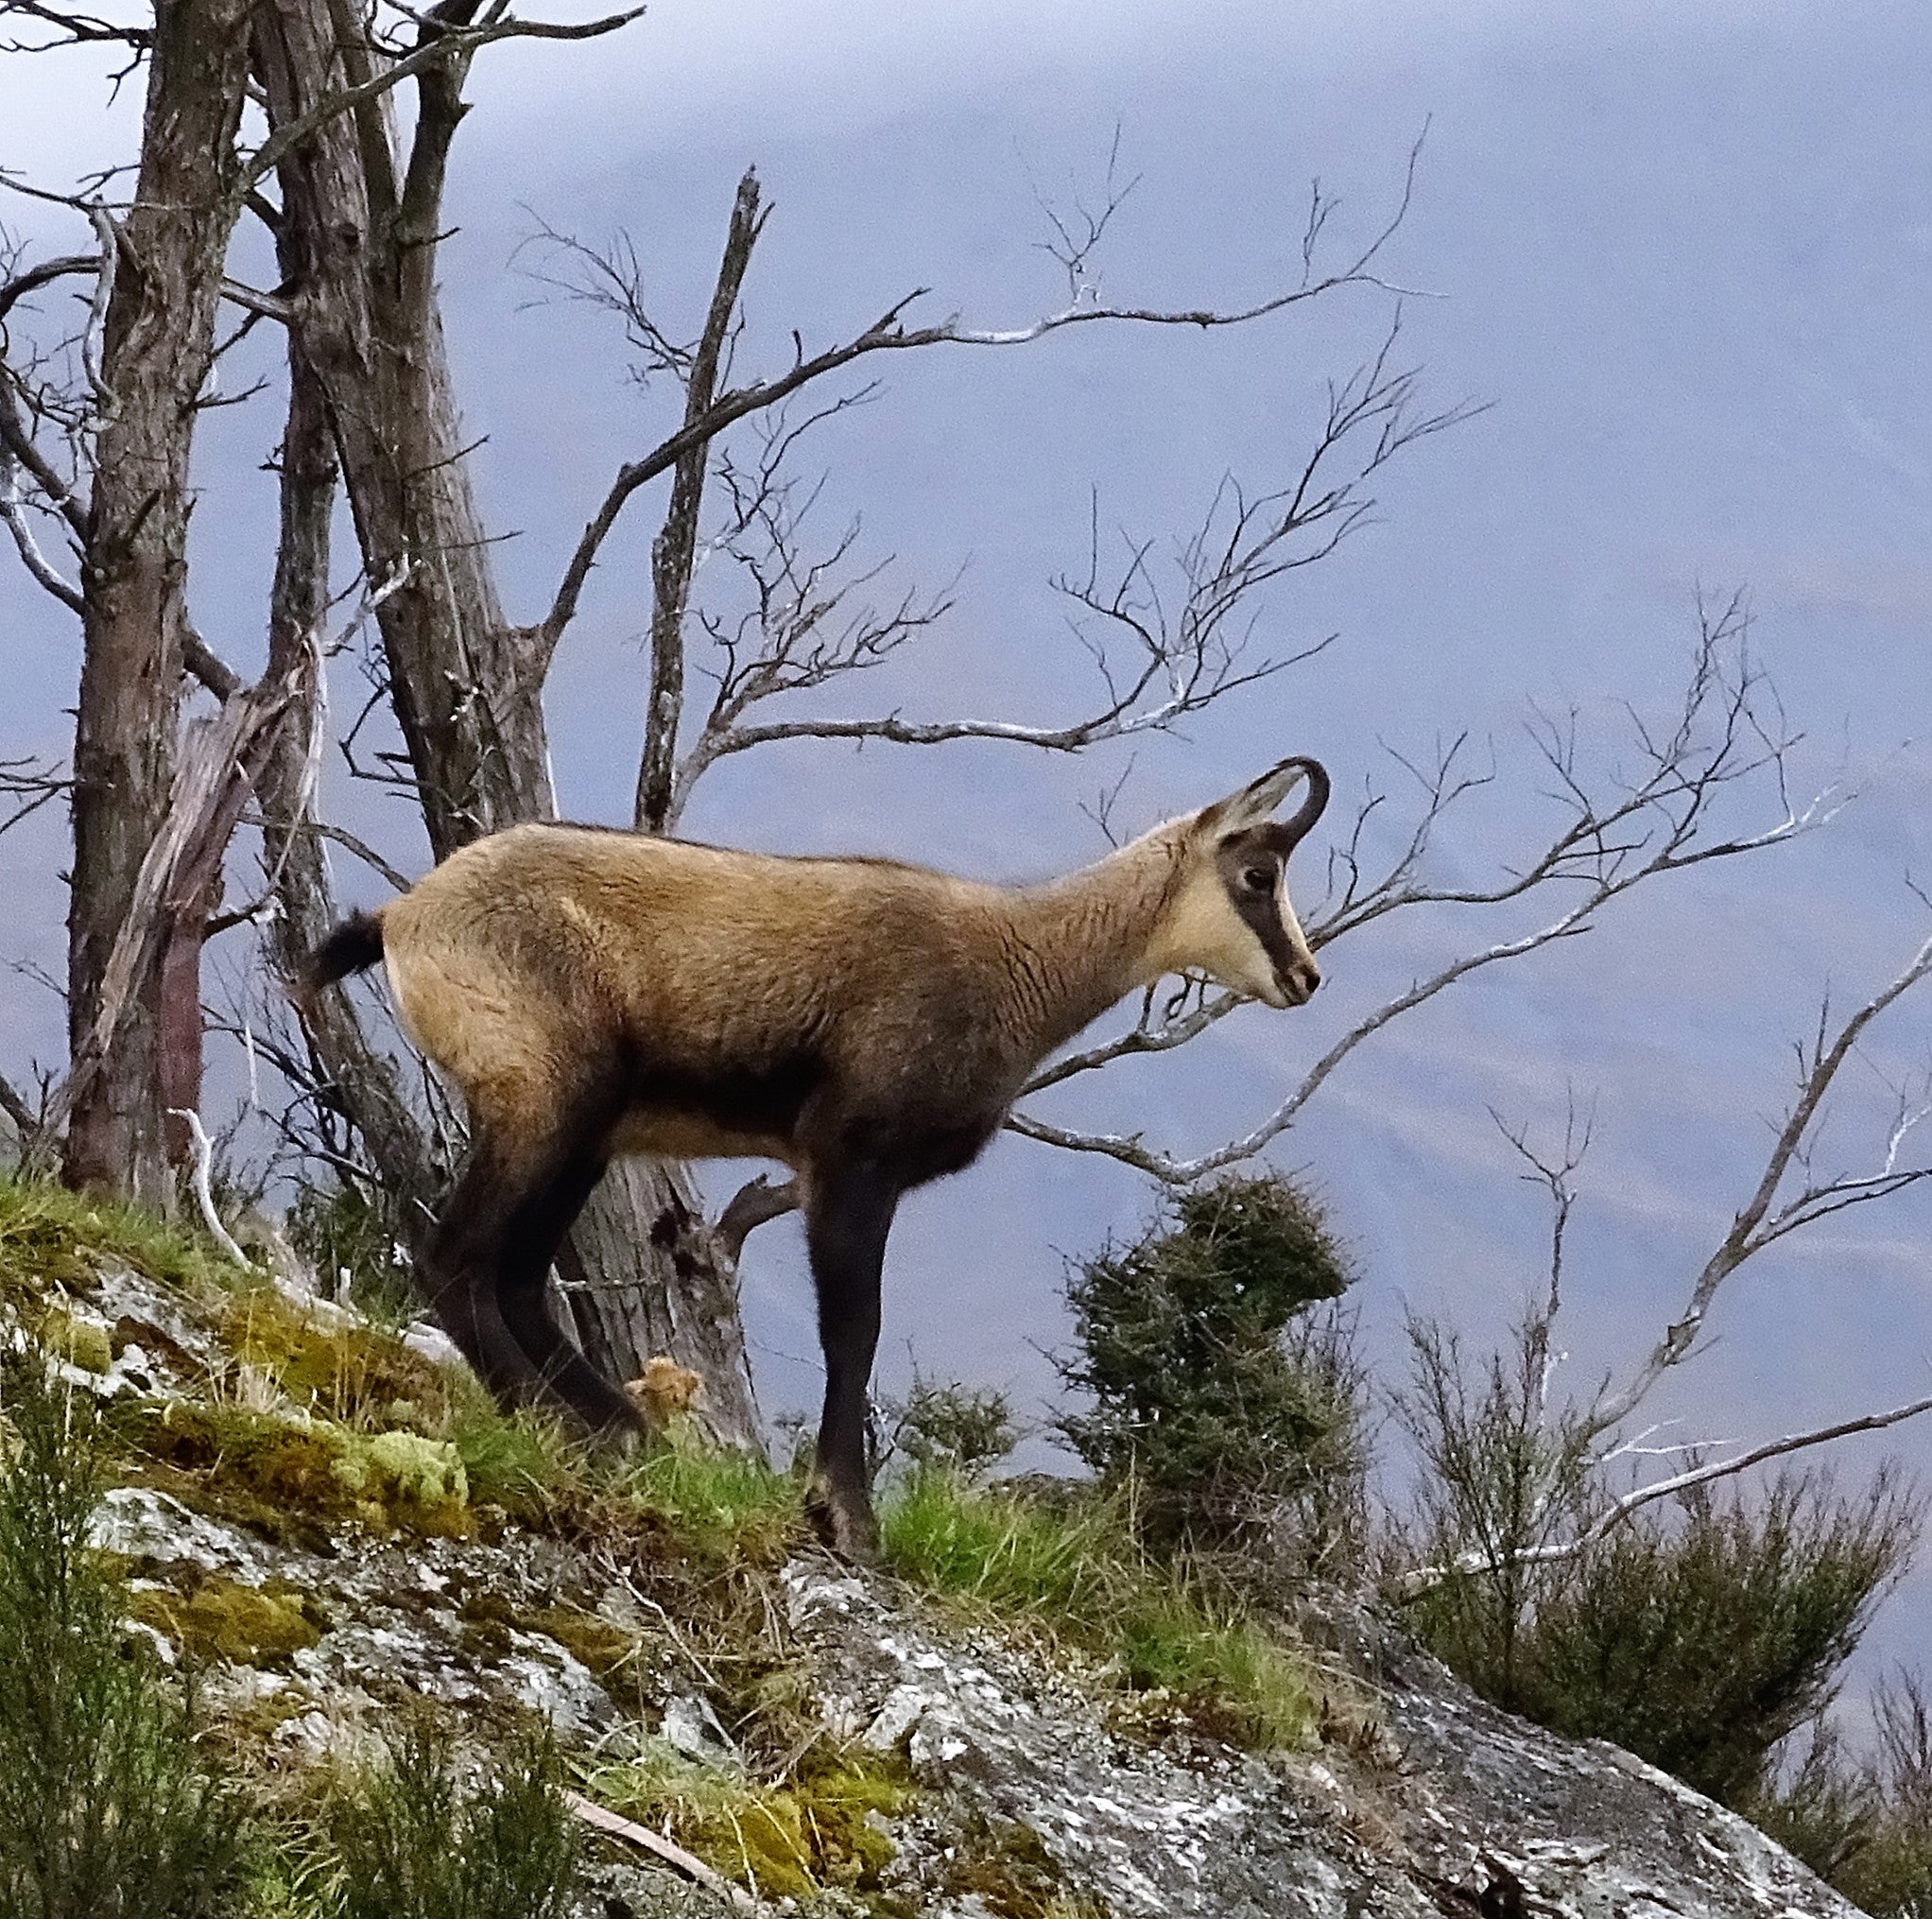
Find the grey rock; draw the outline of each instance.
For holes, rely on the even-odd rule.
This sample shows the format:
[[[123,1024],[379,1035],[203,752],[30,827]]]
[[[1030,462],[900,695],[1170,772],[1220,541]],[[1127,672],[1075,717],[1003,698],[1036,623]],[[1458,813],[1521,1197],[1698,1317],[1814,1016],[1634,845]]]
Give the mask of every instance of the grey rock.
[[[1520,1913],[1530,1919],[1850,1919],[1854,1910],[1751,1825],[1614,1747],[1560,1739],[1483,1703],[1371,1610],[1335,1599],[1311,1624],[1374,1702],[1374,1734],[1309,1752],[1255,1756],[1125,1715],[1101,1677],[989,1627],[973,1628],[888,1582],[802,1556],[778,1574],[783,1643],[810,1732],[902,1759],[921,1789],[888,1828],[896,1849],[886,1886],[906,1910],[939,1919],[988,1919],[1003,1901],[959,1868],[968,1858],[1019,1858],[1111,1919],[1434,1919],[1445,1914]],[[445,1701],[488,1737],[510,1712],[543,1712],[578,1754],[637,1751],[655,1738],[724,1773],[743,1766],[674,1621],[601,1561],[563,1542],[511,1532],[498,1540],[371,1539],[349,1530],[313,1548],[259,1537],[148,1489],[109,1493],[95,1520],[95,1542],[139,1563],[140,1579],[193,1586],[211,1577],[308,1595],[319,1638],[265,1670],[230,1667],[204,1675],[207,1699],[259,1727],[275,1764],[364,1752],[407,1694]],[[112,1274],[95,1290],[95,1309],[161,1334],[142,1358],[160,1392],[193,1390],[179,1357],[211,1354],[213,1337],[178,1300],[136,1274]],[[696,1919],[727,1909],[658,1866],[600,1852],[577,1919]],[[543,1626],[561,1608],[591,1610],[638,1641],[616,1697]],[[812,1904],[811,1919],[843,1919],[864,1908],[831,1892]]]

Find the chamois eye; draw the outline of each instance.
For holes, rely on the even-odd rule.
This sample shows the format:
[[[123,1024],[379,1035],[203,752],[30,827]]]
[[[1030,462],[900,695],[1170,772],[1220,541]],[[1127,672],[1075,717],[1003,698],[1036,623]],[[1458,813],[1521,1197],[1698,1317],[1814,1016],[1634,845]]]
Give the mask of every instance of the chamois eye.
[[[1257,892],[1270,891],[1274,884],[1273,869],[1250,867],[1242,874],[1243,884],[1249,889]]]

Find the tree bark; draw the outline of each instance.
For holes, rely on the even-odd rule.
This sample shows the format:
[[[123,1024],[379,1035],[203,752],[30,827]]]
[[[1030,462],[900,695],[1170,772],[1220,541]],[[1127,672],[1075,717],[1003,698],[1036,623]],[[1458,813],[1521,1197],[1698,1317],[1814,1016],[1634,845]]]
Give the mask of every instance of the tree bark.
[[[166,816],[176,768],[183,639],[190,461],[198,398],[208,372],[227,242],[247,53],[247,0],[164,0],[157,7],[138,184],[116,251],[101,343],[98,441],[82,578],[84,648],[76,732],[68,983],[71,1052],[79,1060],[94,1031],[110,955],[134,901],[140,871]],[[77,1090],[64,1138],[63,1175],[75,1185],[107,1187],[157,1205],[173,1200],[171,1164],[188,1143],[165,1109],[199,1098],[198,933],[184,945],[179,933],[193,923],[195,901],[170,897],[171,923],[132,986],[133,1001],[108,1053]]]
[[[432,849],[439,859],[490,830],[556,815],[542,696],[551,642],[505,619],[467,467],[435,285],[436,245],[447,148],[462,112],[460,59],[421,77],[416,131],[400,166],[388,116],[377,100],[324,123],[282,169],[285,244],[298,249],[292,336],[325,396],[367,577],[375,585],[407,576],[377,612],[392,697]],[[711,1425],[720,1439],[755,1446],[760,1427],[738,1323],[733,1265],[716,1253],[680,1171],[625,1165],[597,1187],[574,1231],[564,1264],[578,1283],[568,1295],[573,1324],[592,1357],[616,1379],[636,1377],[653,1354],[666,1353],[705,1376]],[[375,60],[339,0],[260,0],[255,56],[272,124],[285,125],[332,89],[369,78]],[[340,1091],[378,1153],[388,1123],[363,1086],[345,1079]]]

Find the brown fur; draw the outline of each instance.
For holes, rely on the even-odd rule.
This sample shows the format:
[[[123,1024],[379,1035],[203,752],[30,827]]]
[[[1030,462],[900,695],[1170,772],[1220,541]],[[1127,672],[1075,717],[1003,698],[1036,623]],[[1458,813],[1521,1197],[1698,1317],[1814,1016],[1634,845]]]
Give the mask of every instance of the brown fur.
[[[595,829],[540,825],[514,828],[462,849],[380,912],[379,943],[405,1029],[466,1099],[477,1155],[429,1263],[495,1383],[519,1384],[522,1356],[587,1419],[614,1421],[629,1411],[523,1296],[610,1155],[772,1156],[796,1169],[806,1219],[829,1366],[819,1474],[837,1544],[862,1552],[871,1535],[859,1436],[877,1320],[877,1266],[899,1194],[976,1157],[1040,1062],[1121,997],[1169,972],[1199,971],[1281,1007],[1307,998],[1320,977],[1280,878],[1287,854],[1326,804],[1327,777],[1313,762],[1289,761],[1217,805],[1166,823],[1093,866],[1040,887],[999,888],[878,859],[779,857]],[[1291,822],[1268,817],[1300,778],[1310,794]],[[367,964],[376,942],[367,930],[336,950]],[[492,1291],[504,1297],[509,1344],[492,1316]]]

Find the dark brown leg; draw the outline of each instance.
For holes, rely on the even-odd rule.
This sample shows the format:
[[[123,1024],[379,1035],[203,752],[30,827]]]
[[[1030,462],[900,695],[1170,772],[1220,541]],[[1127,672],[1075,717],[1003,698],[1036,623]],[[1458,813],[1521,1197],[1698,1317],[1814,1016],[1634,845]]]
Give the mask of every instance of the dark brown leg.
[[[594,1367],[557,1325],[551,1312],[546,1281],[558,1249],[605,1169],[602,1153],[582,1150],[570,1156],[512,1212],[498,1270],[497,1296],[504,1323],[540,1374],[547,1390],[592,1433],[626,1433],[641,1426],[641,1417],[625,1395]]]
[[[808,1248],[818,1300],[820,1335],[826,1372],[824,1403],[806,1509],[824,1542],[845,1558],[864,1562],[876,1556],[878,1538],[865,1455],[867,1392],[880,1328],[880,1294],[883,1256],[899,1196],[898,1185],[873,1167],[848,1167],[811,1182],[805,1211]]]
[[[496,1276],[510,1216],[528,1183],[528,1172],[487,1136],[477,1137],[469,1165],[443,1203],[441,1215],[423,1255],[422,1279],[435,1316],[487,1387],[504,1404],[536,1403],[544,1397],[542,1373],[503,1321]]]

